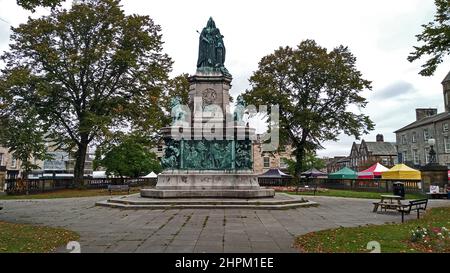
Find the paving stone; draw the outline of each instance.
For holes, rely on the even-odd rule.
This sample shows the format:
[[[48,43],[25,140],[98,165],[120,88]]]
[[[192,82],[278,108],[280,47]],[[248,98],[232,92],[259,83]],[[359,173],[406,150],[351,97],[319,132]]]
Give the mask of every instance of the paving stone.
[[[319,207],[304,208],[276,211],[233,209],[226,210],[222,209],[210,210],[201,209],[173,210],[136,210],[124,211],[93,206],[98,201],[103,201],[104,197],[62,199],[22,201],[24,200],[1,200],[4,209],[0,211],[0,221],[35,224],[66,228],[79,233],[82,252],[144,252],[148,253],[171,252],[183,253],[200,252],[298,252],[292,246],[295,236],[315,231],[345,226],[357,226],[371,224],[398,223],[402,220],[398,213],[372,213],[372,200],[325,197],[306,197],[311,200],[320,203]],[[430,200],[429,207],[450,206],[450,202],[443,200]],[[60,247],[54,252],[66,252],[65,247]],[[414,219],[415,215],[409,215],[406,219]]]

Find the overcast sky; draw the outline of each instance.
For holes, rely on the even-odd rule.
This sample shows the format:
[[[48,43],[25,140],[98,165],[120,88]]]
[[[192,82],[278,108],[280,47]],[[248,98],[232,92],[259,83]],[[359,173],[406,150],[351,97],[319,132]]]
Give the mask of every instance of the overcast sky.
[[[348,46],[357,59],[357,66],[366,79],[373,81],[373,90],[363,93],[370,103],[362,111],[370,116],[376,124],[376,129],[369,135],[362,137],[368,141],[373,141],[377,133],[382,133],[387,141],[395,141],[394,131],[415,120],[415,108],[424,107],[438,108],[440,113],[444,109],[441,81],[450,69],[449,58],[440,66],[433,77],[423,77],[418,75],[422,61],[410,64],[406,59],[416,41],[415,35],[421,32],[421,25],[432,20],[435,12],[434,0],[343,0],[339,1],[327,0],[242,0],[219,1],[195,0],[190,1],[160,0],[147,1],[137,0],[122,0],[125,12],[150,15],[161,27],[166,51],[174,60],[173,75],[184,73],[194,73],[197,59],[198,43],[198,35],[196,31],[201,31],[211,15],[222,33],[227,51],[226,66],[233,76],[232,96],[236,96],[248,88],[248,79],[263,56],[271,53],[280,46],[296,46],[304,39],[315,39],[320,45],[330,49],[341,44]],[[15,5],[16,0],[0,0],[0,18],[9,23],[0,20],[0,51],[6,50],[10,33],[9,27],[25,22],[30,13]],[[342,135],[338,143],[324,143],[325,149],[318,152],[322,156],[348,155],[354,138]],[[47,13],[42,8],[37,14]]]

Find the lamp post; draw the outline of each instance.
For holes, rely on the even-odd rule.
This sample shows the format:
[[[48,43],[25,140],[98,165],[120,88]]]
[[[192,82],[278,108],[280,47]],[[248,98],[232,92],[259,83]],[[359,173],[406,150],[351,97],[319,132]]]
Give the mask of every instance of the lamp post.
[[[429,160],[429,164],[435,164],[437,163],[436,156],[436,152],[434,150],[434,146],[436,143],[435,139],[432,138],[428,140],[428,144],[430,145]]]

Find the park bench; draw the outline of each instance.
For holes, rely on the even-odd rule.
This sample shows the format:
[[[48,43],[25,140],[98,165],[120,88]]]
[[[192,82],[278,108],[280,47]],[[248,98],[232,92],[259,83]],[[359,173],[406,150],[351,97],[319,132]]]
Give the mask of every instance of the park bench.
[[[118,192],[127,191],[129,195],[130,193],[130,189],[129,185],[108,185],[108,190],[110,194],[111,195],[113,191]]]
[[[420,210],[421,210],[425,211],[427,207],[428,201],[428,199],[421,199],[419,200],[415,200],[411,201],[410,200],[408,205],[404,205],[400,208],[397,210],[401,213],[402,219],[402,224],[404,221],[404,215],[407,214],[411,214],[409,213],[413,210],[416,210],[417,212],[417,219],[421,218],[420,217]]]

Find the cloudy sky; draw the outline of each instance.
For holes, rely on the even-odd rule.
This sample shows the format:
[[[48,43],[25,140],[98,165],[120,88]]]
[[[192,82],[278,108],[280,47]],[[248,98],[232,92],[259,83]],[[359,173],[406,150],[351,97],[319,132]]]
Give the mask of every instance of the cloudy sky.
[[[184,73],[194,74],[198,47],[198,35],[196,31],[201,31],[211,15],[224,36],[227,53],[226,66],[234,78],[231,93],[236,96],[248,87],[248,78],[257,68],[258,61],[264,56],[271,53],[280,46],[295,46],[305,39],[314,39],[321,45],[330,49],[341,44],[348,46],[357,59],[357,65],[366,79],[373,81],[373,90],[364,92],[364,96],[369,100],[368,106],[361,111],[368,114],[376,124],[376,129],[369,135],[363,137],[367,140],[374,140],[376,134],[383,133],[386,141],[395,141],[394,131],[413,121],[415,117],[415,108],[424,107],[438,108],[439,112],[443,111],[442,80],[450,69],[449,58],[440,66],[433,77],[423,77],[418,75],[421,62],[410,63],[405,59],[416,43],[415,35],[421,32],[421,25],[432,20],[435,11],[434,0],[380,0],[376,1],[362,0],[243,0],[217,1],[195,0],[191,1],[173,0],[122,0],[123,6],[127,13],[149,14],[161,27],[166,51],[174,60],[173,75]],[[31,14],[16,6],[15,0],[0,0],[0,51],[6,50],[10,33],[10,25],[15,26],[26,21]],[[354,138],[341,135],[339,143],[324,143],[325,149],[318,153],[322,156],[348,155]],[[40,9],[36,16],[47,13],[46,9]]]

